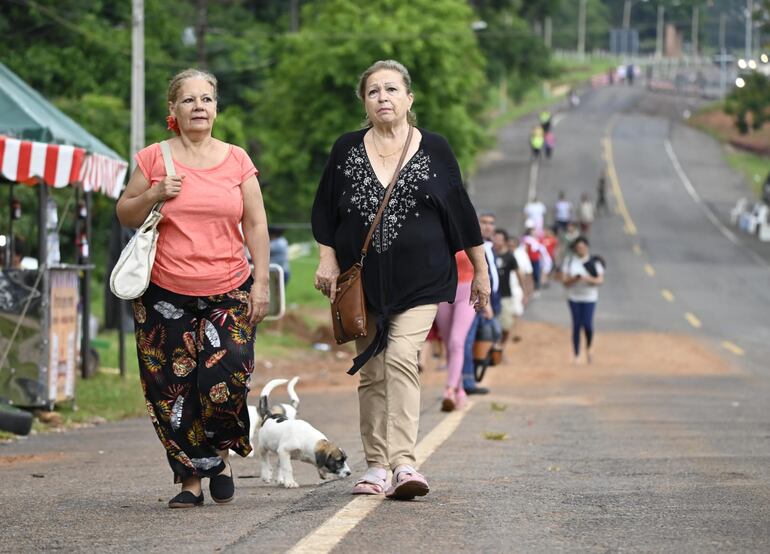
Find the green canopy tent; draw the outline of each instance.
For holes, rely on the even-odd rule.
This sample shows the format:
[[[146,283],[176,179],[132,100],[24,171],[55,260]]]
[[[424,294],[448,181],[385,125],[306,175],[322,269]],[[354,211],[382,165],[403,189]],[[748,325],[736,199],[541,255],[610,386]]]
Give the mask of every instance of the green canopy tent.
[[[52,144],[63,144],[81,147],[89,152],[102,155],[125,164],[119,155],[46,100],[43,96],[30,86],[0,62],[0,134],[20,139]]]
[[[72,349],[82,352],[83,373],[86,374],[90,341],[89,331],[91,267],[87,245],[91,243],[91,220],[92,192],[101,192],[116,199],[121,191],[129,165],[119,155],[59,110],[0,62],[0,183],[10,184],[9,200],[13,198],[13,188],[18,183],[36,187],[38,192],[37,228],[39,269],[34,271],[35,278],[30,283],[30,272],[10,267],[13,236],[13,216],[9,217],[7,257],[0,271],[0,375],[0,400],[29,406],[52,405],[58,400],[72,398],[73,381]],[[49,188],[60,188],[73,186],[76,204],[86,206],[82,218],[76,221],[75,230],[79,252],[77,264],[62,264],[48,255],[51,230],[58,231],[50,219]],[[72,322],[70,317],[51,314],[57,300],[63,305],[67,299],[64,289],[73,290],[72,274],[79,289],[70,300],[77,303],[81,316],[79,325],[80,345],[72,345],[72,332],[61,337],[54,336],[63,321]],[[28,372],[37,351],[38,387],[30,374],[22,377],[19,368],[25,366]],[[19,294],[9,293],[3,297],[3,285],[8,290],[27,291],[25,306],[18,302]],[[40,347],[36,347],[30,329],[37,329],[40,336]],[[28,337],[14,342],[24,329]],[[5,326],[14,331],[6,333]]]

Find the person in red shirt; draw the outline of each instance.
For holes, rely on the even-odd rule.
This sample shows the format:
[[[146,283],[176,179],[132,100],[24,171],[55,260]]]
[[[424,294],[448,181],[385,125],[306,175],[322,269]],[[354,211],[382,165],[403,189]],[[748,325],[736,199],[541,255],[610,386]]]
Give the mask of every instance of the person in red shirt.
[[[552,229],[549,228],[545,230],[544,235],[540,240],[541,243],[551,260],[556,260],[556,254],[558,250],[559,242],[558,238]],[[547,287],[551,272],[556,265],[553,263],[549,263],[547,268],[545,267],[542,268],[543,272],[542,279],[543,285]]]

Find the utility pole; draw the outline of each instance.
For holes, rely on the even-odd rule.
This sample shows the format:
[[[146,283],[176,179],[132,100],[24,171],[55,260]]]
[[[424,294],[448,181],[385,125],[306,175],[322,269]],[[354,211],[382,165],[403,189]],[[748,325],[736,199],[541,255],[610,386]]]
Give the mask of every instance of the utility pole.
[[[753,8],[754,10],[753,0],[747,0],[746,14],[745,47],[745,59],[748,60],[752,59],[752,41],[753,19]]]
[[[197,63],[198,67],[202,69],[206,69],[206,44],[207,22],[207,0],[197,0],[197,18],[195,31],[196,35]]]
[[[660,3],[657,8],[657,19],[656,42],[656,58],[658,59],[662,58],[663,54],[664,32],[664,13],[665,7]]]
[[[726,16],[723,12],[720,16],[719,36],[720,50],[720,92],[721,96],[724,96],[726,92]]]
[[[630,29],[630,19],[632,3],[632,0],[625,0],[624,6],[623,17],[623,29]]]
[[[130,155],[131,171],[135,169],[136,163],[133,156],[145,145],[145,65],[144,42],[144,0],[132,0],[132,40],[131,75],[131,114],[130,137]],[[126,304],[124,300],[118,300],[118,306],[119,364],[121,376],[125,377],[126,371],[125,354],[125,331],[124,327]]]
[[[578,45],[577,47],[579,58],[583,59],[585,55],[585,45],[586,23],[586,4],[587,0],[580,0],[579,4],[578,23]]]
[[[697,59],[698,55],[699,29],[699,7],[695,5],[692,12],[692,26],[691,35],[692,51],[693,57]]]
[[[131,111],[130,150],[131,170],[135,168],[134,155],[145,146],[145,66],[144,43],[144,0],[132,0],[132,36]]]
[[[544,21],[544,44],[546,48],[551,49],[552,47],[552,19],[550,15],[549,16],[545,16]]]

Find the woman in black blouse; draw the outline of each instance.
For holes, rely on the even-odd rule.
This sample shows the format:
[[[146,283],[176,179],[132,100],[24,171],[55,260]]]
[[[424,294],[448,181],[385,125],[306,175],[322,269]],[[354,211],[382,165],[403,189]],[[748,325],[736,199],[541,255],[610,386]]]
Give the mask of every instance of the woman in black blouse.
[[[479,310],[487,304],[491,290],[477,217],[462,182],[458,164],[447,141],[440,136],[415,127],[393,194],[376,230],[364,264],[363,281],[370,316],[368,337],[356,342],[358,354],[350,373],[362,370],[359,391],[361,433],[368,469],[354,487],[353,494],[386,494],[388,498],[409,499],[428,493],[427,480],[414,469],[420,406],[420,385],[416,360],[441,302],[453,301],[458,281],[454,253],[465,249],[474,266],[471,301]],[[377,61],[361,75],[357,91],[367,113],[366,128],[339,136],[333,147],[319,185],[312,212],[312,228],[320,249],[320,260],[314,286],[333,300],[337,276],[358,260],[365,237],[397,165],[415,115],[410,111],[414,99],[409,73],[399,61]],[[385,492],[386,469],[393,469],[392,486]]]

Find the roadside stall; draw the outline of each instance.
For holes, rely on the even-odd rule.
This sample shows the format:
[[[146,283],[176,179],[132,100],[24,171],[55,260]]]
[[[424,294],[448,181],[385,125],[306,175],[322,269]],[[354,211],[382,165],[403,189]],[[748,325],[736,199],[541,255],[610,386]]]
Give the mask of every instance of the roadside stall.
[[[0,229],[0,248],[4,251],[0,263],[0,403],[26,407],[53,407],[55,403],[74,399],[75,372],[78,367],[84,375],[88,373],[90,336],[90,285],[92,269],[90,253],[93,192],[100,192],[112,198],[119,197],[128,166],[117,154],[53,106],[0,62],[0,199],[6,198],[7,220],[7,228]],[[36,218],[36,258],[16,256],[14,223],[23,216]],[[75,247],[74,259],[62,260],[59,240],[66,220]],[[16,198],[19,187],[34,187],[36,206],[24,205]],[[60,208],[53,196],[63,200],[64,206]]]

